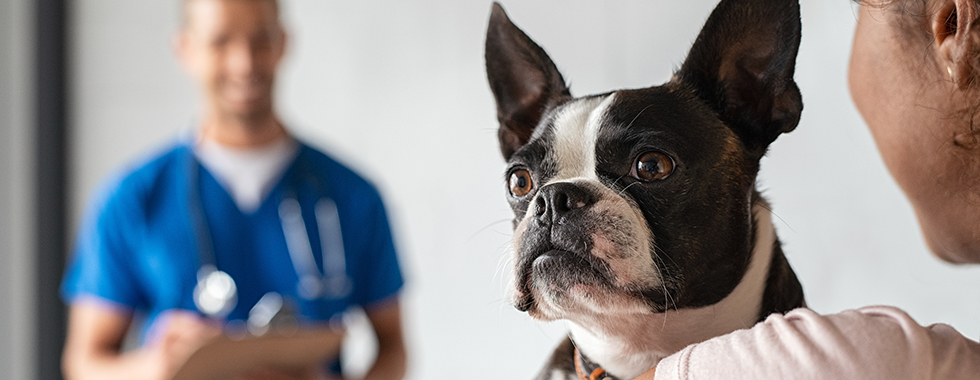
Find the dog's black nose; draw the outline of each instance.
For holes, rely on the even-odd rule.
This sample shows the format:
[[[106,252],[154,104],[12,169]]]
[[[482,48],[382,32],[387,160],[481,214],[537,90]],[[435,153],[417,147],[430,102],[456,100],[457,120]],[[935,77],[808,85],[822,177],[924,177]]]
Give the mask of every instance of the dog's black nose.
[[[535,216],[542,222],[547,223],[551,223],[569,212],[589,206],[594,203],[594,197],[591,192],[573,183],[562,182],[546,185],[539,190],[539,194],[536,200],[535,211]]]

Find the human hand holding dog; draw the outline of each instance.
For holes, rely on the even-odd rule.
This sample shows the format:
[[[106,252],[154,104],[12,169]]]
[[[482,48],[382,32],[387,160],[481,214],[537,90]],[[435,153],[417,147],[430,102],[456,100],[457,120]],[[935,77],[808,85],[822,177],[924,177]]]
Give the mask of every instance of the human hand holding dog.
[[[635,380],[654,380],[656,371],[656,367],[653,368],[643,373],[634,379]]]

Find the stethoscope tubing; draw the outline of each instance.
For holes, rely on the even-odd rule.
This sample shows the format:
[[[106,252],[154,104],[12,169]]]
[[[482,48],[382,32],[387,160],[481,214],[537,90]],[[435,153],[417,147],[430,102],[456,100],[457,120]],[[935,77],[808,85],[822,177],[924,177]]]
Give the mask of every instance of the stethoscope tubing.
[[[342,298],[351,292],[352,284],[346,273],[346,261],[339,213],[335,202],[330,197],[321,197],[315,204],[314,215],[321,246],[323,273],[317,267],[309,234],[302,213],[302,208],[296,194],[296,185],[292,183],[293,191],[287,191],[280,202],[278,210],[288,253],[298,277],[297,292],[300,297],[309,300],[320,298]],[[211,317],[224,318],[234,307],[237,302],[237,287],[230,275],[217,269],[215,248],[211,232],[204,213],[204,206],[199,194],[200,176],[200,164],[190,151],[189,206],[200,262],[194,294],[195,304],[202,313]],[[228,289],[228,294],[219,294]]]

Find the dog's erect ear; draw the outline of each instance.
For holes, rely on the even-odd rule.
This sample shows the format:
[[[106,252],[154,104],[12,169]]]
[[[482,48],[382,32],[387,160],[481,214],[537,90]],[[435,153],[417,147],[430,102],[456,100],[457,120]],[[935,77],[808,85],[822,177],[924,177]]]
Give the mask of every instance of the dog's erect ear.
[[[486,69],[490,86],[496,100],[498,120],[500,124],[498,134],[504,159],[509,159],[517,149],[527,143],[545,111],[561,99],[570,97],[570,93],[561,75],[548,55],[522,31],[511,22],[502,7],[494,2],[488,27],[485,48]]]
[[[792,131],[798,124],[803,106],[800,92],[793,78],[801,34],[800,10],[798,0],[722,0],[711,14],[677,75],[680,81],[693,86],[699,97],[715,109],[726,123],[734,129],[750,151],[761,157],[769,145],[782,133]]]

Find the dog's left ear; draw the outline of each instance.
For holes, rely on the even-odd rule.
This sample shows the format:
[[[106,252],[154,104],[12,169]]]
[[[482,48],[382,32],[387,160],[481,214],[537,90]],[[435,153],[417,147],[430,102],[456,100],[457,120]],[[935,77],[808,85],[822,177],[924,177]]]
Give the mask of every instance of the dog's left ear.
[[[486,68],[489,82],[497,104],[497,115],[500,126],[498,133],[501,151],[505,159],[509,159],[516,150],[527,143],[544,113],[562,99],[571,98],[570,92],[556,66],[546,52],[509,20],[501,5],[495,2],[493,6],[487,32],[485,47]]]
[[[792,131],[798,124],[803,106],[800,92],[794,80],[795,62],[801,36],[801,26],[798,0],[722,0],[709,17],[675,79],[692,86],[699,97],[713,107],[742,140],[748,150],[761,158],[769,145],[782,133]]]

